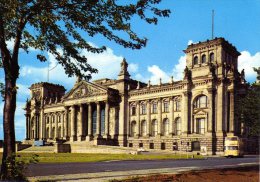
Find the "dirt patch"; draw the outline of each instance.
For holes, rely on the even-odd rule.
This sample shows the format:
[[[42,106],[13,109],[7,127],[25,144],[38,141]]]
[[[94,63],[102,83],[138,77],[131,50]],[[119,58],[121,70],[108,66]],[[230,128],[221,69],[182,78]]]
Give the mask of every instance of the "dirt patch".
[[[259,166],[251,166],[249,167],[230,168],[228,169],[214,169],[199,171],[185,172],[181,174],[156,175],[143,177],[133,177],[128,179],[122,180],[112,180],[112,182],[166,182],[259,182]]]

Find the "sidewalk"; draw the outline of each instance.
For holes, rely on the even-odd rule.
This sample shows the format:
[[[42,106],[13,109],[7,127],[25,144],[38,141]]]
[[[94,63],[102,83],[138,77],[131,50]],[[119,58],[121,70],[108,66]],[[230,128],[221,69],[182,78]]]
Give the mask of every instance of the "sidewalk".
[[[122,179],[133,176],[142,176],[160,174],[176,174],[188,171],[197,170],[213,169],[226,168],[233,168],[245,166],[259,165],[257,162],[255,163],[245,163],[242,165],[221,165],[210,168],[206,167],[205,168],[197,167],[193,167],[169,168],[156,169],[142,170],[122,171],[114,171],[116,172],[110,171],[103,172],[93,173],[71,174],[61,175],[43,176],[29,177],[29,181],[53,180],[56,181],[76,181],[81,182],[79,181],[99,182],[103,182],[108,181],[114,179]]]

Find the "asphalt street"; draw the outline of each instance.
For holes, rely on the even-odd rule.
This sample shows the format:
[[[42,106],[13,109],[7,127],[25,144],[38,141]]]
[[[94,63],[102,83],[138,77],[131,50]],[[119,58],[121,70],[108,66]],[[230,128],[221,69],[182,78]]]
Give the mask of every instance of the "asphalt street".
[[[232,166],[241,166],[239,165],[258,163],[259,165],[259,156],[246,156],[243,158],[228,158],[228,159],[221,157],[214,157],[206,159],[172,160],[156,160],[134,161],[110,161],[104,162],[82,163],[66,163],[56,164],[58,163],[52,164],[51,163],[45,164],[32,164],[28,167],[26,176],[30,177],[35,176],[44,176],[57,175],[74,174],[87,173],[110,172],[124,171],[137,170],[152,169],[175,168],[192,167],[203,168],[222,167],[227,166],[225,167]]]

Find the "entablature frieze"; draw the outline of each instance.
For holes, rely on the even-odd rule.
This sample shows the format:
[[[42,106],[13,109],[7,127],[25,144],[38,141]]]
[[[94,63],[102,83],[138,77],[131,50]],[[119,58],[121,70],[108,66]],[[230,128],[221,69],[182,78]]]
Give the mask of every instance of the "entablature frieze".
[[[170,92],[178,90],[181,91],[183,88],[183,84],[173,85],[175,84],[171,85],[173,84],[168,84],[167,86],[163,86],[159,87],[161,86],[153,87],[148,87],[136,90],[132,90],[129,92],[129,96],[132,97],[132,96],[145,95],[157,94],[160,93],[160,94],[164,92]]]

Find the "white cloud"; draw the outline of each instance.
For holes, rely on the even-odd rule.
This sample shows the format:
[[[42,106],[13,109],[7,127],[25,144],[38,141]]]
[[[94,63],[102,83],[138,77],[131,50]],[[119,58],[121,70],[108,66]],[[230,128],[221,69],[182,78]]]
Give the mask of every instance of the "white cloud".
[[[238,69],[240,72],[243,68],[245,70],[245,74],[246,80],[251,82],[255,80],[257,75],[255,71],[254,72],[253,67],[260,67],[260,52],[258,52],[254,55],[251,55],[250,52],[246,51],[242,51],[240,56],[238,58]]]
[[[178,64],[175,65],[173,69],[173,74],[172,74],[174,78],[175,82],[177,80],[182,80],[183,78],[183,72],[186,66],[186,56],[184,55],[185,56],[181,56],[178,61]]]
[[[83,50],[81,54],[88,58],[88,64],[89,64],[93,67],[98,69],[98,73],[96,74],[92,74],[92,80],[103,78],[116,78],[120,70],[120,64],[123,58],[122,56],[118,56],[114,54],[113,50],[109,48],[107,48],[107,50],[102,53],[98,54],[91,53],[85,50]],[[68,77],[65,73],[64,69],[59,63],[57,66],[57,62],[55,58],[52,54],[48,53],[48,60],[50,61],[49,72],[49,82],[58,83],[59,83],[66,86],[72,87],[75,82],[75,77]],[[35,67],[26,65],[21,68],[20,76],[24,77],[28,77],[28,78],[32,84],[33,83],[43,81],[47,81],[47,72],[48,68],[46,67]],[[130,70],[135,73],[138,69],[138,65],[133,64],[129,64]],[[93,46],[95,46],[94,43]]]
[[[149,66],[148,69],[148,71],[152,74],[150,78],[151,83],[154,84],[159,83],[159,80],[162,79],[162,82],[168,82],[170,78],[167,73],[160,69],[159,66],[155,65],[151,66]]]
[[[138,64],[131,63],[128,65],[128,69],[130,73],[137,73],[138,71]]]
[[[158,84],[161,77],[162,81],[162,83],[166,83],[170,81],[170,77],[172,76],[174,77],[174,81],[182,80],[183,78],[183,72],[186,66],[186,57],[185,55],[180,57],[177,64],[173,66],[172,72],[166,72],[164,71],[157,65],[148,66],[147,68],[148,74],[135,73],[134,78],[143,82],[147,83],[149,79],[151,82],[151,84]]]
[[[194,42],[191,40],[190,40],[188,41],[188,45],[190,45]]]

